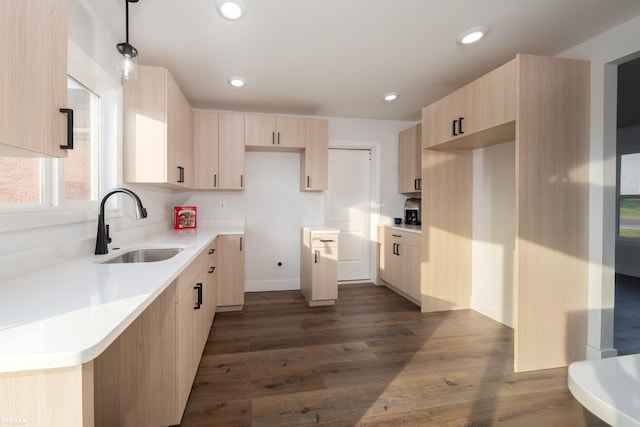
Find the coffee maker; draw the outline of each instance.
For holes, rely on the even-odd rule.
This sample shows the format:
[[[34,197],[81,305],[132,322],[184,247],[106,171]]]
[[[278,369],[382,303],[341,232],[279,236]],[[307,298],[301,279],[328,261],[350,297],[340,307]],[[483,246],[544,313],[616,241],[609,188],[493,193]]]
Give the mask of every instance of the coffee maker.
[[[405,203],[404,210],[404,216],[405,224],[410,225],[421,225],[421,198],[408,198]]]

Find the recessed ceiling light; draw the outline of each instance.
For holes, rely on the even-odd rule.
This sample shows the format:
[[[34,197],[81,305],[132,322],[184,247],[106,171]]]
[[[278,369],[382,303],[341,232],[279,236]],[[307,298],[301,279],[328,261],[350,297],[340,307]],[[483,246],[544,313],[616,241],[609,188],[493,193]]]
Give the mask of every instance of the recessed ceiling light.
[[[487,33],[489,29],[485,26],[477,26],[467,30],[463,32],[459,35],[457,40],[459,44],[466,45],[472,44],[477,42],[483,38]]]
[[[219,13],[225,18],[231,20],[236,20],[243,16],[246,8],[244,2],[241,0],[216,0],[216,6]]]
[[[245,79],[241,77],[237,76],[233,76],[228,79],[229,84],[234,87],[243,87],[245,84]]]
[[[392,102],[398,99],[399,95],[399,93],[397,92],[390,92],[385,94],[384,93],[383,100],[387,102]]]

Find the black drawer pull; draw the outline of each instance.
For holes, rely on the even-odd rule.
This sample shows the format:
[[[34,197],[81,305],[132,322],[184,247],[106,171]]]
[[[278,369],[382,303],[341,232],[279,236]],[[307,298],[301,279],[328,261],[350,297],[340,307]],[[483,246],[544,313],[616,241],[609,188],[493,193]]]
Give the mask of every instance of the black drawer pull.
[[[194,308],[194,310],[199,310],[202,304],[202,288],[203,284],[201,283],[197,283],[194,287],[197,293],[196,298],[196,302]]]
[[[215,270],[215,266],[211,266],[208,272],[210,274],[212,274]]]
[[[65,150],[74,148],[74,113],[73,109],[65,108],[60,108],[59,111],[67,116],[67,145],[60,145],[60,148]]]

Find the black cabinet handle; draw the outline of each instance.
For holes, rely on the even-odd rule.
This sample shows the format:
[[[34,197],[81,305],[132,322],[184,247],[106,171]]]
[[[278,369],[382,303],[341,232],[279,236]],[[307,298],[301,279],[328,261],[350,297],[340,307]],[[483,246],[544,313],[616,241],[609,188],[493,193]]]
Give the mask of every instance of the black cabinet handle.
[[[211,255],[212,254],[215,252],[215,248],[213,248],[209,250],[208,253],[209,254]]]
[[[216,188],[217,188],[217,174],[214,174],[214,183],[213,187]]]
[[[180,183],[184,183],[184,167],[178,166],[179,173],[179,177],[177,182]]]
[[[452,127],[452,134],[453,136],[457,136],[457,124],[458,120],[453,120]]]
[[[395,256],[396,252],[396,249],[397,243],[393,243],[392,252]]]
[[[280,132],[278,132],[277,135],[277,145],[280,145]]]
[[[418,185],[417,190],[421,191],[422,190],[421,185],[422,179],[420,178],[417,179]]]
[[[210,274],[212,274],[215,270],[215,266],[211,266],[208,272]]]
[[[310,176],[307,176],[307,188],[310,188],[311,187],[310,182]]]
[[[242,251],[243,249],[243,237],[240,237],[240,245],[239,250]]]
[[[418,179],[414,179],[414,190],[418,190],[419,189],[418,186]]]
[[[462,129],[462,122],[464,118],[462,117],[460,117],[458,121],[458,133],[460,134],[464,134],[463,130]]]
[[[400,256],[399,247],[400,249],[400,244],[398,244],[400,243],[396,244],[396,253],[394,253],[398,256]]]
[[[242,188],[244,187],[243,176],[241,173],[240,180],[240,187]]]
[[[392,234],[393,237],[399,238],[403,237],[400,235]]]
[[[67,116],[67,145],[60,145],[60,149],[74,149],[74,135],[73,131],[74,127],[74,113],[73,109],[65,108],[60,108],[59,111]]]
[[[194,310],[199,310],[202,304],[202,288],[203,284],[201,283],[197,283],[194,287],[197,293],[196,299],[196,303],[194,307]]]
[[[320,242],[325,243],[334,242],[334,240],[332,239],[320,239]]]
[[[318,263],[318,260],[319,252],[320,251],[316,250],[314,252],[314,263]]]

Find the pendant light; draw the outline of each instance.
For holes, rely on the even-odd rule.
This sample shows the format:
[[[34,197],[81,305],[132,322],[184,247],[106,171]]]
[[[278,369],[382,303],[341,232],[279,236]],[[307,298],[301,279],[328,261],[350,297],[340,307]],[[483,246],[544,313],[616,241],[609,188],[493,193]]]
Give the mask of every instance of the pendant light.
[[[125,79],[135,79],[137,74],[137,59],[138,53],[135,47],[132,46],[129,42],[129,12],[128,3],[136,3],[140,0],[125,0],[126,9],[126,42],[117,44],[117,50],[123,57],[120,64],[122,71],[122,77]]]

